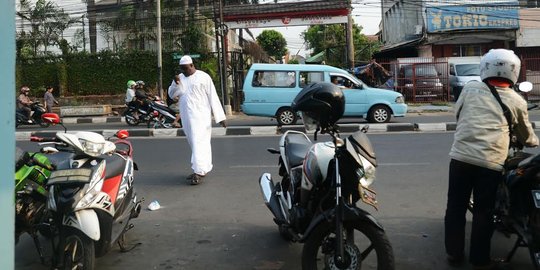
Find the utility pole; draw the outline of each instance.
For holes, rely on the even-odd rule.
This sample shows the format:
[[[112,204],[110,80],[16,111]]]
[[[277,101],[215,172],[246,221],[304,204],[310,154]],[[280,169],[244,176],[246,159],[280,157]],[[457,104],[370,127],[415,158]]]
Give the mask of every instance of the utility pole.
[[[162,83],[162,52],[161,33],[162,35],[161,26],[161,3],[160,5],[161,0],[157,0],[157,44],[158,50],[157,55],[158,65],[157,70],[158,68],[158,91],[159,95],[162,99],[163,100],[164,99]]]
[[[86,15],[87,14],[83,14],[81,18],[82,24],[83,44],[83,51],[86,51],[86,46],[85,29],[85,21],[84,19]]]
[[[225,113],[228,115],[232,114],[232,111],[229,99],[227,88],[227,47],[226,41],[228,28],[223,22],[223,0],[215,0],[214,3],[215,32],[216,38],[216,48],[218,59],[218,63],[220,78],[220,83]]]
[[[348,68],[353,69],[354,67],[354,53],[353,30],[352,8],[351,4],[351,0],[349,0],[349,12],[347,18],[348,16],[346,39],[347,37],[347,54]]]

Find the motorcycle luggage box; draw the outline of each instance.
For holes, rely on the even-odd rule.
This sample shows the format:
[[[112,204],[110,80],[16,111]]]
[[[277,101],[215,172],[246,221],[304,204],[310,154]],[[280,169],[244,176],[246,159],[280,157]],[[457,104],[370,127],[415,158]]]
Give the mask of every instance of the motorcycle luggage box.
[[[285,153],[289,161],[290,168],[298,166],[302,164],[305,157],[307,153],[312,145],[312,142],[308,139],[302,134],[297,134],[291,133],[286,136],[285,141]]]

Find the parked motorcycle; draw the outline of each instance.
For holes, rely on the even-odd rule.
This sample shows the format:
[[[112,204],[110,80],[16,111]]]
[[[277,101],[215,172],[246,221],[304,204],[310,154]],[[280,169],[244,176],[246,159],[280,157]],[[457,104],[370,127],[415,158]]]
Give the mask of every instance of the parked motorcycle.
[[[19,127],[21,125],[34,125],[38,124],[42,127],[48,127],[50,124],[45,121],[43,121],[42,116],[42,115],[46,113],[46,111],[44,107],[38,102],[35,102],[30,105],[31,112],[31,117],[29,120],[25,112],[18,110],[16,110],[16,127]]]
[[[364,267],[376,269],[394,269],[394,258],[392,248],[381,224],[368,212],[355,205],[359,200],[377,209],[376,193],[369,187],[374,180],[377,163],[374,151],[364,129],[351,135],[344,140],[340,138],[336,122],[344,113],[344,97],[340,89],[330,83],[316,83],[306,87],[297,95],[292,106],[295,111],[300,111],[307,130],[315,130],[315,141],[319,132],[329,134],[333,141],[313,143],[304,132],[288,131],[280,137],[279,150],[267,149],[271,153],[280,155],[278,162],[281,181],[274,183],[270,173],[265,173],[258,179],[265,203],[272,213],[281,235],[287,240],[304,243],[302,255],[302,269],[360,269]]]
[[[51,228],[58,240],[53,242],[54,255],[53,266],[62,269],[94,269],[95,256],[103,256],[117,242],[122,250],[126,250],[124,237],[126,232],[133,227],[129,220],[138,217],[141,209],[141,202],[137,198],[133,185],[133,172],[138,169],[132,158],[133,149],[131,143],[127,140],[128,134],[124,129],[116,133],[114,142],[107,140],[100,134],[84,131],[73,133],[58,132],[54,138],[43,138],[33,137],[33,141],[47,142],[54,143],[55,147],[48,147],[47,152],[56,152],[48,156],[52,163],[56,165],[56,170],[51,173],[48,183],[49,189],[48,207],[51,212],[52,219]]]
[[[49,217],[46,205],[48,196],[48,192],[45,185],[51,173],[54,168],[46,156],[40,153],[29,153],[17,147],[15,158],[15,235],[16,243],[18,243],[20,235],[26,232],[32,237],[42,263],[44,263],[44,259],[43,250],[38,237],[38,232],[40,232],[45,236],[51,236],[47,229],[42,226],[47,222]]]
[[[176,117],[176,113],[159,99],[155,99],[149,102],[149,106],[151,113],[151,115],[147,123],[148,128],[173,128],[172,122],[173,123]]]

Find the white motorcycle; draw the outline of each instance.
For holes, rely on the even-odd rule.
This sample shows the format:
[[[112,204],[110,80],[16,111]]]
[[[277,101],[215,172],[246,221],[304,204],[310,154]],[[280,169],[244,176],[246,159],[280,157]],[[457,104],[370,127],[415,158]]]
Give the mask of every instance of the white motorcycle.
[[[58,132],[54,138],[33,137],[32,141],[55,143],[53,147],[47,146],[42,149],[56,169],[51,174],[47,184],[49,188],[48,207],[52,217],[50,225],[53,236],[53,267],[60,269],[77,269],[90,270],[94,268],[95,257],[104,255],[117,242],[122,250],[126,250],[124,240],[125,233],[134,226],[129,221],[138,216],[141,209],[141,203],[138,199],[133,187],[133,175],[137,167],[132,158],[133,149],[130,142],[126,140],[129,135],[124,129],[114,135],[118,138],[114,142],[106,140],[102,135],[91,132],[82,132],[70,133]],[[47,120],[53,124],[59,123],[59,119],[52,118]]]

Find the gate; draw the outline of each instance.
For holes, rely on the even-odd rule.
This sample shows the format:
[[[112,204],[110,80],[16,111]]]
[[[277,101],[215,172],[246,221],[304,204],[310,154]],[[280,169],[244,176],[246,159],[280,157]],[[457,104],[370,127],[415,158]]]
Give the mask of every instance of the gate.
[[[243,101],[243,84],[245,75],[244,71],[246,68],[243,52],[239,51],[231,51],[230,54],[231,58],[230,65],[231,71],[230,73],[232,77],[232,95],[231,102],[232,110],[239,112]]]
[[[390,67],[394,74],[394,89],[404,95],[407,102],[419,103],[432,102],[446,102],[452,99],[450,95],[448,75],[448,62],[424,62],[402,61],[405,59],[400,59],[400,61],[392,62]]]
[[[540,58],[527,58],[522,60],[521,81],[530,81],[533,85],[533,90],[525,94],[528,101],[540,101]]]

